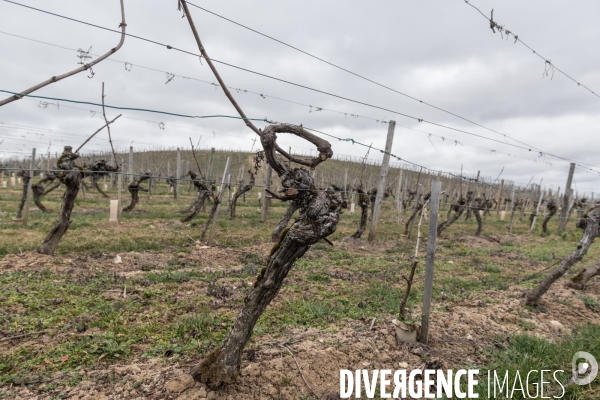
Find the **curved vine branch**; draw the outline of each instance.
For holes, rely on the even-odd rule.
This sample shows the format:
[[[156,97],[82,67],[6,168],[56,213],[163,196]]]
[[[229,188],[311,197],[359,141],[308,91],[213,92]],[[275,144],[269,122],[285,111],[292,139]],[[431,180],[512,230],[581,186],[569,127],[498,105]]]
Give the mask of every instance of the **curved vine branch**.
[[[333,155],[330,143],[305,130],[302,126],[283,124],[270,125],[261,131],[248,119],[229,91],[206,52],[197,31],[185,0],[178,1],[183,9],[202,55],[213,72],[225,94],[249,128],[259,135],[264,151],[265,159],[280,178],[285,197],[295,203],[300,214],[290,228],[284,230],[279,241],[274,245],[266,266],[261,271],[251,291],[247,294],[244,304],[224,341],[190,372],[194,379],[214,387],[230,383],[239,375],[242,353],[251,336],[257,320],[278,293],[285,278],[296,261],[306,253],[311,246],[335,232],[344,203],[340,194],[332,188],[325,190],[318,190],[308,170],[301,168],[293,168],[278,158],[277,153],[290,161],[297,162],[293,157],[281,149],[276,142],[278,133],[288,133],[302,138],[315,145],[319,152],[319,157],[308,161],[300,160],[299,164],[313,168]]]
[[[558,209],[558,207],[555,200],[551,199],[548,203],[546,207],[547,207],[548,214],[546,216],[543,221],[542,228],[542,229],[544,233],[548,233],[548,229],[547,225],[551,218],[557,213]]]
[[[525,293],[525,304],[533,306],[537,305],[541,297],[545,294],[552,284],[566,273],[572,266],[583,258],[593,243],[596,238],[600,237],[600,206],[597,206],[586,213],[583,218],[577,223],[577,227],[583,229],[583,236],[575,250],[568,256],[561,261],[557,267],[544,277],[537,287]]]
[[[210,183],[206,183],[201,180],[198,180],[198,175],[190,170],[187,175],[189,175],[197,191],[197,197],[187,210],[184,210],[188,215],[182,218],[181,222],[185,223],[190,221],[199,213],[203,206],[207,198],[214,197],[213,192],[214,189]]]
[[[126,213],[131,212],[135,207],[139,201],[139,191],[147,192],[149,190],[140,186],[143,181],[151,179],[151,173],[149,169],[140,176],[135,178],[133,182],[128,185],[128,190],[131,195],[131,203],[126,207],[122,211]]]
[[[44,186],[38,183],[33,185],[32,184],[32,189],[33,199],[36,206],[44,213],[51,213],[52,211],[46,208],[41,202],[41,198],[46,194]]]
[[[241,181],[238,189],[235,193],[232,199],[230,206],[230,219],[233,220],[236,218],[236,212],[237,202],[240,197],[252,189],[255,183],[255,174],[251,171],[247,171],[250,175],[250,179],[248,184],[242,186],[243,180]]]
[[[95,60],[80,67],[74,70],[58,76],[54,76],[47,80],[21,92],[17,95],[12,96],[0,101],[0,107],[22,98],[22,95],[26,95],[36,91],[46,86],[82,72],[90,69],[94,66],[118,51],[122,46],[124,42],[126,34],[126,27],[124,5],[123,0],[120,0],[122,21],[119,26],[122,32],[120,41],[116,47],[111,49],[105,54]]]

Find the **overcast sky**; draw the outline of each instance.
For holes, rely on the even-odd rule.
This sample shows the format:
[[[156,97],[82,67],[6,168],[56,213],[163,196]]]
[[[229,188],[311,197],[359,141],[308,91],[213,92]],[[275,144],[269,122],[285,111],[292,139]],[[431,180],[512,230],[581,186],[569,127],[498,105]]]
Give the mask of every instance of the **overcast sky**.
[[[489,22],[462,0],[401,1],[312,0],[296,1],[270,0],[195,0],[198,5],[288,43],[359,74],[553,154],[598,166],[593,173],[584,166],[576,168],[576,191],[589,192],[599,189],[600,99],[557,72],[544,77],[545,63],[524,46],[489,30]],[[457,172],[462,164],[465,171],[496,178],[504,166],[502,177],[523,183],[544,178],[544,184],[564,187],[569,162],[413,120],[393,113],[336,98],[216,64],[227,85],[249,91],[234,94],[249,117],[295,123],[383,148],[388,128],[382,121],[396,120],[393,154],[431,168]],[[194,115],[237,115],[221,90],[209,84],[216,81],[205,62],[201,65],[198,58],[129,37],[119,52],[93,68],[95,74],[91,80],[85,72],[37,91],[36,95],[100,103],[102,81],[106,86],[106,104]],[[193,7],[191,11],[210,57],[258,72],[504,142],[519,143],[375,85]],[[494,8],[494,18],[562,70],[600,94],[600,23],[600,3],[596,0],[562,1],[550,0],[470,0],[487,15]],[[120,35],[0,1],[0,89],[18,92],[78,66],[77,49],[91,49],[96,56],[117,45]],[[24,99],[0,108],[0,158],[37,148],[38,152],[59,151],[65,143],[77,146],[103,123],[98,107],[59,102],[59,106],[40,104],[40,100]],[[118,147],[188,146],[190,135],[196,140],[202,135],[201,146],[250,150],[254,135],[239,119],[192,119],[126,110],[112,129]],[[127,32],[189,51],[198,53],[189,25],[177,8],[177,0],[125,0]],[[120,19],[119,0],[18,0],[25,4],[117,30]],[[334,154],[364,156],[366,148],[331,139]],[[290,145],[297,151],[308,151],[311,146],[282,136],[282,145]],[[85,148],[100,149],[108,147],[104,131]],[[12,36],[7,33],[58,45],[65,49]],[[177,75],[170,82],[162,70]],[[371,151],[371,158],[382,157]]]

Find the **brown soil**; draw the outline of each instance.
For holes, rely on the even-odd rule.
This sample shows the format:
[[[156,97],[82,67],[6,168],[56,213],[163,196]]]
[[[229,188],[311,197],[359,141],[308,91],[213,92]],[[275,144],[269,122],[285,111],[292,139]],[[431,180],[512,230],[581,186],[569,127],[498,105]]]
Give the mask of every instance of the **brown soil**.
[[[339,369],[379,369],[454,368],[483,362],[482,349],[501,344],[509,337],[528,328],[527,333],[555,340],[568,333],[571,328],[586,322],[600,323],[600,313],[589,310],[577,296],[580,292],[565,287],[563,278],[553,286],[546,295],[539,314],[522,307],[522,289],[513,287],[509,290],[484,292],[466,302],[458,304],[449,303],[435,304],[431,319],[430,345],[412,344],[397,344],[394,336],[395,326],[392,319],[377,320],[370,331],[371,321],[352,321],[347,326],[331,325],[327,330],[295,329],[287,339],[264,340],[257,349],[247,350],[238,382],[215,392],[192,380],[188,373],[197,359],[175,364],[167,359],[134,360],[126,365],[112,365],[102,370],[82,370],[86,377],[77,386],[65,389],[65,398],[74,399],[240,399],[298,399],[300,395],[313,393],[319,398],[339,399]],[[266,257],[271,248],[271,243],[238,249],[196,246],[191,253],[167,254],[151,254],[131,253],[121,254],[122,264],[114,264],[115,253],[98,256],[53,257],[30,253],[6,256],[0,262],[0,271],[50,269],[54,271],[112,271],[118,267],[120,273],[135,274],[144,265],[161,269],[174,256],[204,265],[213,270],[241,268],[240,261],[246,253]],[[40,391],[16,386],[7,392],[9,398],[25,399],[44,398]],[[492,239],[464,237],[469,246],[497,246]],[[381,246],[372,247],[362,240],[354,251],[362,253],[382,251]],[[28,345],[43,347],[51,345],[44,336],[27,341]],[[589,294],[600,295],[600,282],[596,279],[587,289]],[[183,284],[180,291],[198,290],[194,285]],[[350,250],[353,246],[342,243],[335,243]],[[63,379],[60,374],[54,378]]]

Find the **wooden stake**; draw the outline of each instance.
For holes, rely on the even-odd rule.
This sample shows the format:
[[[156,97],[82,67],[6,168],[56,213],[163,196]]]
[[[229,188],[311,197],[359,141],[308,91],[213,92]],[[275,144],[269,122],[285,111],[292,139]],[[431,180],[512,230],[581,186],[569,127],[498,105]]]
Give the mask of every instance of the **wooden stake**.
[[[181,167],[181,152],[180,148],[177,148],[177,155],[176,174],[176,178],[174,192],[175,201],[179,200],[180,189]]]
[[[214,232],[218,218],[225,186],[227,181],[228,172],[229,172],[230,161],[230,157],[228,157],[226,163],[225,169],[222,178],[222,180],[218,196],[216,201],[218,202],[216,210],[214,215],[207,243],[209,246],[212,244]]]
[[[133,146],[130,146],[129,153],[128,169],[129,177],[128,182],[131,183],[133,182],[134,178],[134,174],[133,155]]]
[[[345,200],[346,199],[348,198],[347,185],[348,172],[348,168],[346,166],[345,170],[344,181],[344,185],[343,190]]]
[[[28,172],[29,178],[28,185],[27,185],[25,202],[23,218],[23,226],[27,228],[29,209],[29,205],[31,194],[32,189],[33,171],[34,162],[35,160],[36,150],[34,147],[32,150],[32,154],[30,162],[30,167]]]
[[[533,229],[534,230],[537,218],[541,205],[543,197],[541,191],[541,189],[538,203],[530,229],[530,233],[533,233]],[[540,183],[540,189],[543,181],[543,177]]]
[[[497,204],[496,207],[497,213],[497,217],[499,216],[501,204],[503,187],[504,187],[504,179],[502,179],[500,185],[499,189],[497,193],[496,200]]]
[[[209,180],[212,178],[213,172],[213,163],[214,159],[215,147],[211,148],[211,152],[210,154],[208,170],[206,178]]]
[[[123,174],[119,171],[117,180],[118,190],[118,205],[119,203],[118,212],[118,222],[121,223],[122,211],[122,178]]]
[[[227,176],[227,194],[228,192],[227,197],[227,201],[228,205],[230,204],[231,200],[231,174],[228,173]]]
[[[115,180],[115,173],[110,173],[110,179],[111,189],[115,190],[114,189],[116,183]],[[112,154],[111,157],[111,165],[115,166],[116,165],[116,159],[114,154]],[[48,166],[48,170],[50,169]]]
[[[398,222],[399,226],[401,223],[402,214],[403,202],[400,196],[401,194],[402,185],[403,177],[403,171],[401,168],[400,170],[396,195]]]
[[[421,333],[420,342],[424,344],[428,344],[428,339],[429,321],[431,306],[432,291],[434,272],[435,249],[436,245],[437,229],[441,187],[441,181],[434,181],[431,185],[431,208],[426,260],[426,272],[425,277],[422,314]]]
[[[240,183],[240,187],[243,187],[245,184],[245,166],[244,163],[241,167],[241,176],[239,181]],[[246,195],[245,191],[243,195],[242,194],[243,200],[244,204],[245,202],[245,193]]]
[[[571,163],[570,166],[568,177],[563,197],[563,203],[560,216],[559,223],[559,230],[565,230],[568,220],[568,215],[570,200],[571,195],[572,197],[572,191],[571,186],[573,178],[575,167],[575,163]]]
[[[514,184],[513,187],[511,194],[511,210],[509,226],[509,233],[512,233],[513,221],[515,210],[515,193]]]
[[[385,187],[385,183],[389,167],[389,163],[396,121],[391,120],[389,123],[384,156],[382,163],[377,191],[373,211],[371,218],[371,224],[369,232],[368,241],[373,241],[375,238],[377,225],[379,217],[381,205],[384,195]]]

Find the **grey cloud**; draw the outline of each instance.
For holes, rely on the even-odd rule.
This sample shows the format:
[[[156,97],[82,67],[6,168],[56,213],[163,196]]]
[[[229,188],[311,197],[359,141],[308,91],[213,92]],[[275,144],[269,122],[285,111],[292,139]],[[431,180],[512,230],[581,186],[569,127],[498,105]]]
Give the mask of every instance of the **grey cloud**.
[[[486,21],[462,1],[320,1],[286,2],[271,0],[206,1],[199,4],[373,79],[553,153],[595,164],[599,141],[596,131],[600,101],[556,72],[553,79],[541,77],[545,63],[522,46],[492,34]],[[312,111],[307,107],[245,93],[234,93],[249,116],[297,123],[383,147],[387,127],[367,119],[348,117],[353,113],[381,120],[394,119],[400,124],[448,138],[431,137],[437,152],[426,135],[398,128],[393,151],[400,156],[433,168],[458,171],[462,163],[466,171],[495,177],[505,165],[504,177],[526,183],[534,174],[554,186],[564,185],[567,163],[546,157],[553,166],[492,153],[493,149],[538,161],[536,154],[420,123],[388,112],[358,105],[218,65],[228,85],[349,114]],[[378,87],[196,9],[191,9],[208,52],[215,58],[264,73],[496,139],[503,137]],[[575,5],[557,1],[471,1],[487,13],[494,7],[496,19],[573,76],[600,91],[597,44],[600,30],[596,22],[600,4],[592,0],[580,1]],[[191,115],[235,114],[221,91],[203,83],[176,78],[167,84],[165,74],[134,67],[128,73],[122,63],[104,62],[94,68],[96,76],[90,80],[83,74],[40,90],[35,94],[99,102],[101,82],[106,82],[109,104],[173,111]],[[214,119],[194,120],[129,111],[123,116],[145,120],[123,119],[113,128],[120,145],[154,143],[166,146],[187,146],[189,136],[203,136],[202,145],[238,149],[251,147],[253,135],[237,120]],[[45,15],[0,2],[0,30],[74,48],[92,48],[97,55],[116,45],[118,35]],[[17,91],[77,66],[75,53],[0,34],[3,58],[0,68],[0,88]],[[129,32],[197,53],[189,27],[176,8],[176,1],[125,1]],[[103,120],[90,112],[65,107],[40,109],[35,101],[22,100],[0,109],[0,121],[85,135],[98,127]],[[124,48],[112,58],[213,82],[212,73],[196,58],[127,37]],[[21,0],[25,3],[115,29],[120,19],[117,1]],[[589,192],[597,186],[598,176],[577,168],[576,183]],[[335,153],[362,156],[367,149],[332,139]],[[7,140],[0,146],[0,151],[30,149],[33,144]],[[21,139],[22,131],[0,129],[0,138],[10,136]],[[90,148],[106,148],[105,140],[93,141]],[[302,148],[307,146],[285,137],[284,142]],[[53,136],[60,141],[76,140],[69,136]],[[157,121],[166,123],[165,131],[158,128]],[[87,110],[98,107],[69,105]],[[212,131],[237,137],[211,135]],[[204,130],[177,129],[174,125]],[[454,146],[451,138],[465,144]]]

